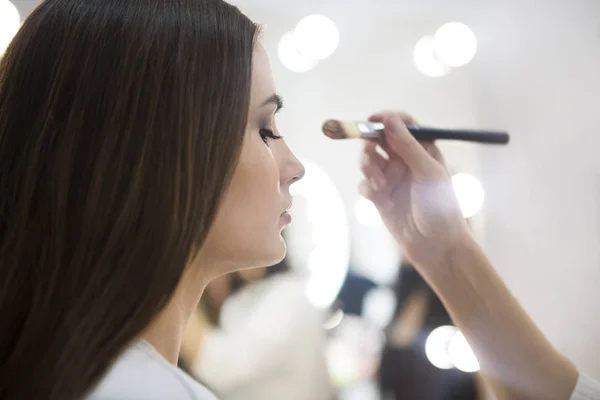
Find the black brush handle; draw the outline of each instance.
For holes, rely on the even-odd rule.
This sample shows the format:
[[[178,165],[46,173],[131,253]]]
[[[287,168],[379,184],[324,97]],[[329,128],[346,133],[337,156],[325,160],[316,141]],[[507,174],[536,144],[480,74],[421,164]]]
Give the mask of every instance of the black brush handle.
[[[426,127],[420,126],[408,125],[407,128],[416,139],[420,141],[447,140],[455,140],[473,142],[492,144],[508,144],[510,139],[509,133],[502,131],[470,130],[460,129],[446,129]]]

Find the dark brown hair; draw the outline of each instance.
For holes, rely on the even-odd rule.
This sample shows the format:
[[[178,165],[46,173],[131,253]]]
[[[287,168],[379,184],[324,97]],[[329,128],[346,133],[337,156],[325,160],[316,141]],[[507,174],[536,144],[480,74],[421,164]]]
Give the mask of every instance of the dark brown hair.
[[[88,392],[129,343],[134,340],[168,302],[185,269],[204,242],[239,155],[249,107],[252,58],[258,27],[236,8],[220,0],[45,0],[27,19],[0,62],[0,399],[74,399]]]

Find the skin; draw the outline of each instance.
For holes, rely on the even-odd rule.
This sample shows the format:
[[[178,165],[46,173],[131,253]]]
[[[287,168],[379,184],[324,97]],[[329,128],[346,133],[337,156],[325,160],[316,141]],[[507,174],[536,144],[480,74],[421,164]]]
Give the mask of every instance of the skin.
[[[433,143],[418,143],[407,130],[405,123],[416,123],[409,115],[396,112],[382,112],[371,117],[371,121],[383,122],[385,127],[385,142],[383,146],[390,157],[386,160],[377,153],[373,143],[366,144],[362,167],[366,180],[361,186],[362,193],[377,205],[384,222],[402,249],[404,254],[443,301],[455,323],[468,340],[480,363],[481,371],[498,399],[569,399],[578,379],[578,373],[575,367],[551,345],[507,288],[482,250],[475,242],[460,211],[442,155]]]
[[[281,234],[288,222],[281,216],[291,205],[290,186],[304,176],[304,167],[292,153],[283,139],[274,139],[261,136],[261,130],[268,129],[279,136],[275,121],[277,105],[273,100],[276,92],[268,55],[262,45],[257,45],[254,53],[249,117],[239,161],[228,189],[223,199],[206,241],[198,255],[189,265],[169,304],[141,336],[171,363],[176,364],[186,326],[208,282],[219,276],[237,270],[277,264],[286,255],[286,246]]]
[[[404,124],[415,122],[409,115],[395,112],[384,112],[371,116],[371,121],[384,123],[386,140],[382,145],[389,156],[389,160],[378,155],[372,143],[366,145],[362,167],[366,179],[360,191],[376,205],[386,226],[395,238],[406,257],[415,267],[443,301],[458,327],[465,335],[478,358],[482,371],[498,399],[568,399],[576,384],[578,373],[574,366],[551,345],[512,295],[472,236],[461,214],[442,155],[433,143],[419,143],[410,134]],[[224,273],[260,265],[271,265],[283,258],[286,247],[280,234],[283,224],[280,216],[290,202],[289,185],[303,175],[303,169],[283,141],[269,141],[267,147],[257,131],[267,124],[276,132],[273,121],[275,106],[263,103],[274,94],[274,85],[267,55],[262,47],[258,45],[254,62],[250,116],[239,164],[205,246],[188,269],[168,306],[142,336],[168,360],[175,365],[186,324],[198,303],[201,293],[209,280]]]

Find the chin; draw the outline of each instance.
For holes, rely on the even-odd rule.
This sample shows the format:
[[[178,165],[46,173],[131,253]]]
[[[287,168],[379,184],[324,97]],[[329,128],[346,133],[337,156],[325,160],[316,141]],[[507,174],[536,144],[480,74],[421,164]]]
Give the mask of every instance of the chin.
[[[231,259],[229,263],[231,272],[238,270],[263,267],[269,267],[278,264],[285,258],[287,251],[287,245],[281,234],[278,233],[275,237],[266,238],[258,243],[253,244],[247,243],[244,250],[237,253],[235,258]]]
[[[286,243],[281,234],[279,234],[277,239],[273,241],[273,247],[268,261],[266,266],[274,265],[282,261],[285,257],[287,253],[287,247]]]
[[[257,253],[256,261],[259,261],[253,265],[260,266],[271,266],[276,264],[282,261],[285,257],[287,253],[287,247],[286,243],[280,233],[274,239],[267,242],[265,242],[265,246],[261,249],[263,250],[259,256]]]

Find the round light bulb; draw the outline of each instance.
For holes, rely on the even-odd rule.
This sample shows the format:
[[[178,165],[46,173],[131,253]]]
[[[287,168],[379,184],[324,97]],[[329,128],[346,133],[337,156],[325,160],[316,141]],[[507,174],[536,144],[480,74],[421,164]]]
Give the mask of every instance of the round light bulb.
[[[470,62],[475,56],[477,49],[477,41],[476,36],[472,30],[464,24],[457,22],[451,22],[445,24],[437,30],[434,36],[434,52],[438,59],[445,64],[452,67],[460,67]]]
[[[337,309],[324,323],[323,325],[325,330],[332,330],[336,328],[341,324],[343,320],[345,315],[343,311],[341,309]]]
[[[325,352],[329,373],[334,383],[339,387],[343,387],[355,381],[359,375],[360,367],[354,351],[350,344],[345,342],[343,339],[335,337],[328,342],[327,341]]]
[[[310,70],[316,66],[317,62],[302,55],[298,51],[295,45],[293,32],[288,32],[280,40],[278,48],[278,55],[281,62],[285,67],[294,72],[305,72]]]
[[[448,353],[452,362],[457,369],[467,373],[471,373],[479,371],[480,367],[479,363],[466,339],[462,333],[458,331],[454,335],[450,341],[448,348]]]
[[[416,65],[420,72],[426,76],[431,77],[441,77],[447,74],[452,69],[443,63],[435,56],[434,49],[434,40],[432,36],[425,36],[419,40],[415,46],[413,53],[413,58]]]
[[[313,305],[319,308],[328,308],[336,299],[346,277],[350,260],[350,233],[347,218],[347,211],[335,183],[319,165],[314,162],[303,160],[306,171],[305,178],[292,186],[296,199],[296,212],[302,212],[304,218],[299,218],[296,224],[292,224],[288,231],[290,235],[287,240],[290,258],[309,275],[306,289],[306,294]]]
[[[427,338],[425,345],[425,349],[426,355],[431,364],[440,369],[452,369],[454,366],[448,352],[449,345],[457,330],[454,326],[441,326],[432,331]]]
[[[363,225],[369,227],[374,227],[379,226],[383,224],[380,214],[375,205],[369,200],[361,196],[356,203],[354,209],[355,216],[358,222]]]
[[[395,293],[392,289],[385,287],[377,287],[370,290],[365,296],[363,301],[362,312],[363,317],[381,329],[384,329],[392,321],[397,302]]]
[[[303,56],[311,60],[322,60],[332,55],[338,47],[339,41],[339,32],[335,23],[327,17],[320,15],[311,15],[302,19],[297,25],[294,31],[294,41],[297,51]]]
[[[470,174],[462,173],[458,173],[452,176],[452,183],[454,191],[459,203],[462,213],[465,218],[471,218],[480,211],[484,202],[485,192],[483,187],[478,179]]]
[[[8,46],[16,34],[20,27],[21,17],[17,8],[10,0],[0,0],[0,56],[4,54]]]

